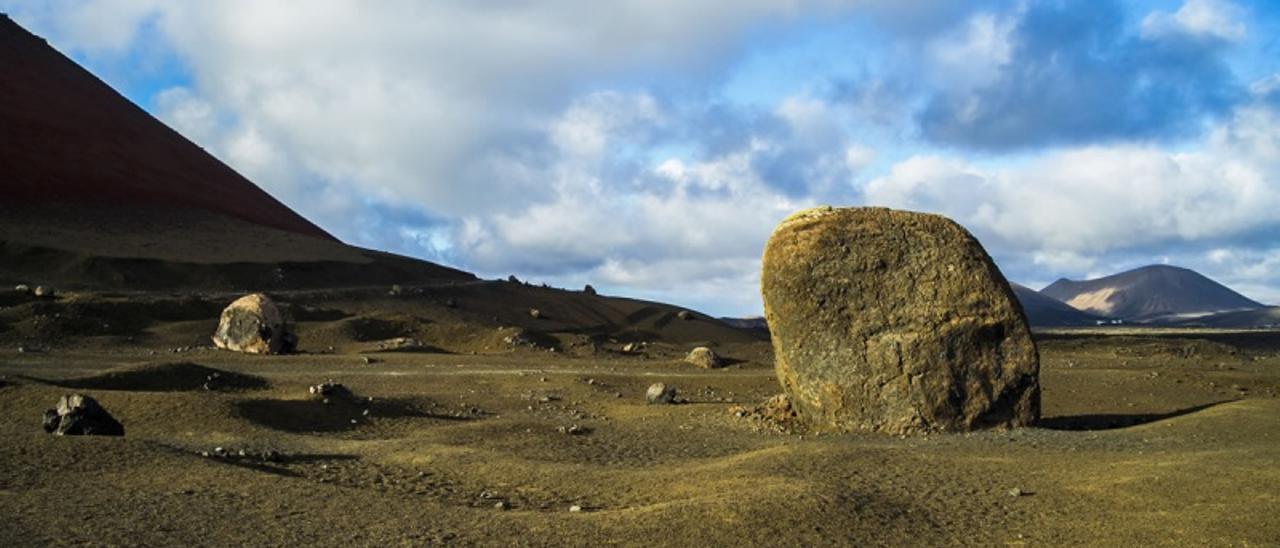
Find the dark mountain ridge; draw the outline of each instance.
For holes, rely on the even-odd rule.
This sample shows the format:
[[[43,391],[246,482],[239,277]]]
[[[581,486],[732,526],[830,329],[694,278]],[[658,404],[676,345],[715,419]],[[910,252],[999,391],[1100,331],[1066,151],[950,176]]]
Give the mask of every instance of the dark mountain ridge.
[[[1082,311],[1102,316],[1120,318],[1129,321],[1158,321],[1235,311],[1260,309],[1264,306],[1190,269],[1166,265],[1151,265],[1096,279],[1083,281],[1061,279],[1039,291],[1044,295],[1056,299]]]

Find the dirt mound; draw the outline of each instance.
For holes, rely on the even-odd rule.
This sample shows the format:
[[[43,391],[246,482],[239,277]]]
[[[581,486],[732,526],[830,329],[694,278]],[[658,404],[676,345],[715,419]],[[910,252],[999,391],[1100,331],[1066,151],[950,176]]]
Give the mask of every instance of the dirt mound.
[[[762,286],[767,321],[773,331],[777,375],[799,415],[817,427],[848,431],[865,430],[898,433],[939,430],[964,431],[985,427],[1030,425],[1039,417],[1038,355],[1023,314],[1007,283],[975,238],[956,223],[941,216],[877,208],[834,209],[829,207],[798,212],[782,222],[770,238],[763,257]]]
[[[404,314],[367,314],[339,320],[314,330],[312,334],[331,340],[342,342],[372,342],[405,337],[414,337],[420,335],[428,320]]]
[[[69,388],[129,391],[164,392],[199,391],[204,390],[225,391],[266,389],[270,384],[261,377],[225,371],[188,362],[179,362],[126,367],[109,371],[99,375],[54,382],[56,385]]]

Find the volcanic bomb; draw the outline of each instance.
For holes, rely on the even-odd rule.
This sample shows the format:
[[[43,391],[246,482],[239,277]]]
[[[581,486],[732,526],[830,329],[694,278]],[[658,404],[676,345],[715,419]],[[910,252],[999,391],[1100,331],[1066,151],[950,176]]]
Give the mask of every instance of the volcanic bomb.
[[[821,208],[796,212],[781,223],[770,237],[763,256],[762,289],[767,320],[773,335],[776,374],[801,418],[818,429],[899,433],[927,431],[966,431],[980,428],[1029,425],[1039,418],[1038,354],[1023,313],[1008,284],[977,240],[958,224],[942,216],[878,208]]]

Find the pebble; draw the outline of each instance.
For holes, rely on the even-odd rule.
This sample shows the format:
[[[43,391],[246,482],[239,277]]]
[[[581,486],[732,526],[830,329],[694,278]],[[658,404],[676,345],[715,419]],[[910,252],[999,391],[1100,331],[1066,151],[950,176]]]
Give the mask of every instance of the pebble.
[[[1008,491],[1009,496],[1014,497],[1022,497],[1027,493],[1019,487],[1014,487]]]
[[[493,507],[498,510],[506,510],[507,506],[505,502],[499,501],[495,503]]]
[[[579,513],[583,511],[583,508],[579,505],[573,505],[569,507],[569,512],[574,513]]]

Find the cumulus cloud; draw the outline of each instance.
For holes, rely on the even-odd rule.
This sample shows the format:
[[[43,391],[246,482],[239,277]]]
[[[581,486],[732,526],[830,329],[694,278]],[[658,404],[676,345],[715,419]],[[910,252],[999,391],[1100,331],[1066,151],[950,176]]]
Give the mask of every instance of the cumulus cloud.
[[[1126,15],[1120,5],[1111,1],[1091,2],[1032,2],[1002,13],[975,13],[958,28],[931,41],[926,58],[937,74],[918,119],[924,137],[945,145],[984,150],[1024,149],[1041,146],[1138,139],[1163,140],[1197,134],[1205,120],[1228,112],[1240,95],[1218,44],[1189,44],[1173,31],[1134,36],[1125,27]],[[1210,17],[1194,2],[1178,12],[1190,11],[1193,15],[1174,15],[1203,26]]]
[[[1280,225],[1277,76],[1241,86],[1229,57],[1261,32],[1241,8],[1221,0],[1191,0],[1146,14],[1116,1],[729,0],[509,3],[316,0],[256,1],[59,0],[37,3],[0,0],[0,7],[78,57],[127,65],[160,51],[181,61],[182,77],[144,98],[154,113],[305,215],[349,242],[449,263],[490,276],[510,273],[563,285],[593,284],[604,290],[701,306],[712,312],[757,314],[759,251],[777,219],[815,203],[869,203],[943,212],[973,228],[1012,278],[1032,283],[1132,266],[1164,256],[1253,288],[1279,287],[1270,239]],[[721,89],[755,37],[783,28],[802,34],[816,28],[837,29],[831,58],[867,56],[863,70],[777,84],[782,96],[759,104],[734,103]]]
[[[1179,34],[1233,41],[1242,40],[1246,34],[1246,28],[1242,20],[1244,14],[1240,7],[1223,0],[1187,0],[1179,9],[1172,13],[1157,10],[1149,14],[1142,20],[1141,28],[1142,36],[1150,38],[1160,38]]]
[[[1085,274],[1131,261],[1150,262],[1162,254],[1172,254],[1222,273],[1222,258],[1243,249],[1265,248],[1280,227],[1280,111],[1266,103],[1253,102],[1240,106],[1204,136],[1198,146],[1175,152],[1148,145],[1087,146],[1057,150],[1013,165],[985,164],[934,155],[915,156],[895,165],[889,173],[864,185],[864,197],[868,203],[944,213],[962,222],[1006,259],[1002,263],[1025,274],[1040,266],[1062,273]],[[1246,279],[1258,283],[1265,274],[1274,284],[1277,273],[1264,267],[1246,275],[1243,271],[1223,274],[1229,279]],[[1232,242],[1235,248],[1220,248],[1221,242]]]
[[[750,310],[759,307],[754,285],[762,247],[774,225],[793,210],[814,204],[814,191],[795,197],[792,186],[780,183],[769,170],[778,157],[805,157],[804,178],[821,187],[824,181],[843,181],[846,187],[874,153],[821,121],[829,106],[809,98],[792,98],[772,113],[760,113],[771,121],[759,124],[734,147],[712,146],[691,138],[699,133],[684,125],[706,123],[717,118],[697,115],[682,121],[651,96],[610,91],[583,97],[545,128],[554,149],[519,169],[528,177],[546,181],[547,199],[514,213],[467,216],[459,229],[457,255],[483,271],[495,272],[503,268],[565,280],[586,280],[607,287],[624,287],[641,295],[662,295],[679,286],[688,302]],[[658,135],[681,140],[683,154],[652,153],[640,161],[630,161],[630,145]]]

